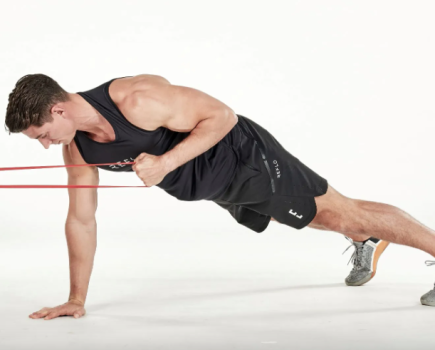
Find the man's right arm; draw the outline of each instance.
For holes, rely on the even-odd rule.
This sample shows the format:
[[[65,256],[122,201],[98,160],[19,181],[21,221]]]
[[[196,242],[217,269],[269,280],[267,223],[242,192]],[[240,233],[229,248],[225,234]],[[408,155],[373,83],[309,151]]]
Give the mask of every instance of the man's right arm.
[[[50,319],[65,315],[69,315],[78,318],[86,314],[84,306],[86,299],[96,248],[97,241],[96,222],[95,215],[97,207],[97,188],[79,188],[73,189],[69,188],[69,208],[65,228],[69,256],[70,276],[70,293],[68,302],[55,307],[45,307],[36,312],[32,313],[29,317],[35,319],[41,318]],[[98,169],[93,166],[86,166],[84,167],[70,167],[66,168],[68,173],[68,185],[99,185]],[[86,164],[80,154],[74,141],[72,141],[69,145],[63,146],[63,156],[66,165],[73,164]]]
[[[65,232],[67,241],[69,257],[70,277],[70,290],[69,301],[74,300],[84,304],[85,303],[94,260],[97,242],[97,225],[95,215],[97,207],[97,188],[85,188],[73,189],[69,188],[69,208],[65,226]],[[69,185],[99,185],[98,169],[95,167],[86,166],[84,167],[73,167],[67,168]],[[63,146],[63,153],[65,164],[86,164],[79,152],[74,140],[68,145]]]

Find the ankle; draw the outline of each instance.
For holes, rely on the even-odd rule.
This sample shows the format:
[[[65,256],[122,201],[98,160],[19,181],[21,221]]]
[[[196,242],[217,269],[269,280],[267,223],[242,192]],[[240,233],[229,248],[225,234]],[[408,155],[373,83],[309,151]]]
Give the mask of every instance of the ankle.
[[[353,235],[346,234],[346,236],[350,238],[355,242],[364,242],[371,238],[371,236],[356,234],[351,234]]]

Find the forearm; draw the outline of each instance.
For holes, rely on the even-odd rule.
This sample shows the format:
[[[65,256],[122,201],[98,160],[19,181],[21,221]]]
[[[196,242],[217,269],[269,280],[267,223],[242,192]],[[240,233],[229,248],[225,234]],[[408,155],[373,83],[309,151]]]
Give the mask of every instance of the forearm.
[[[162,156],[167,168],[171,171],[182,165],[201,154],[205,152],[215,145],[227,135],[237,122],[238,119],[236,115],[231,111],[222,112],[218,115],[205,119],[198,123],[196,127],[190,132],[190,135],[171,150],[167,152]]]
[[[85,303],[90,279],[92,271],[97,242],[96,237],[96,220],[86,225],[80,222],[69,218],[65,225],[65,229],[69,256],[70,278],[70,291],[69,300],[74,299]]]

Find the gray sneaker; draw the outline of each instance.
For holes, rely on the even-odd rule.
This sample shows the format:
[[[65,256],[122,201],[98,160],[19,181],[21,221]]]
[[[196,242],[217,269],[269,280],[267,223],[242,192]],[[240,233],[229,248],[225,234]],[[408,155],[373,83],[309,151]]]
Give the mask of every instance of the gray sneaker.
[[[354,252],[351,257],[348,264],[352,261],[353,267],[349,275],[346,277],[345,282],[348,286],[360,286],[368,282],[375,276],[379,258],[390,242],[383,241],[372,237],[364,242],[355,242],[350,238],[345,236],[352,244],[342,253],[344,254],[350,247],[354,246],[355,248]]]
[[[434,289],[431,290],[427,293],[422,296],[420,300],[422,305],[433,306],[435,306],[435,286]],[[432,261],[428,260],[425,262],[427,266],[435,265],[435,261]]]

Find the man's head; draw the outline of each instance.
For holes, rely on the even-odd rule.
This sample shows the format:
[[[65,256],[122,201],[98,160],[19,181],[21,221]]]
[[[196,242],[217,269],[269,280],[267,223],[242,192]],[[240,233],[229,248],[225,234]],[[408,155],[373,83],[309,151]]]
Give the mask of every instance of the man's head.
[[[53,79],[43,74],[26,75],[19,79],[9,96],[9,102],[7,108],[5,123],[6,130],[12,133],[19,133],[21,132],[31,138],[38,139],[46,149],[52,144],[62,143],[67,144],[71,142],[74,137],[76,130],[74,123],[66,108],[70,99],[70,95]]]

